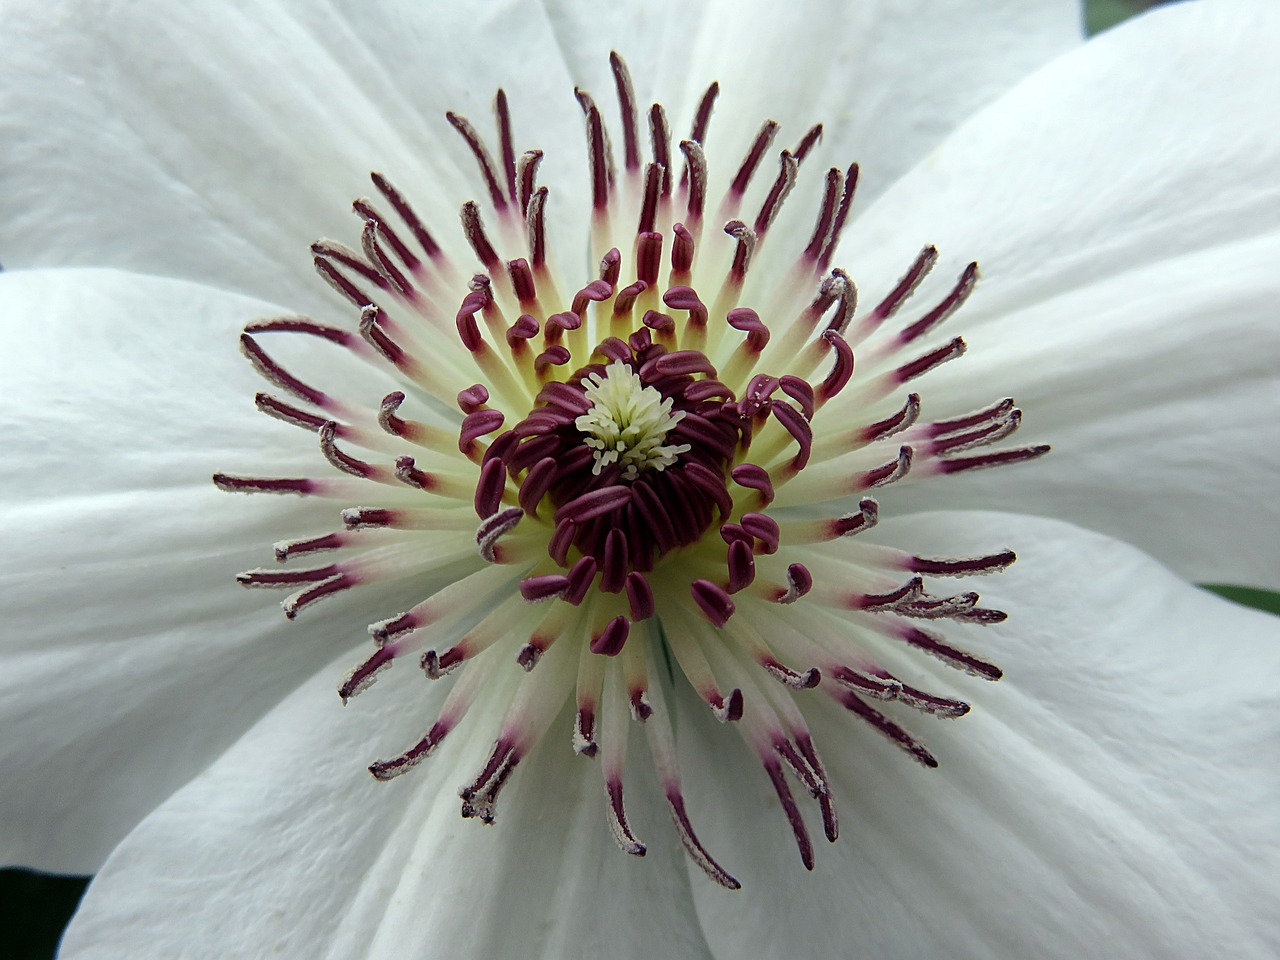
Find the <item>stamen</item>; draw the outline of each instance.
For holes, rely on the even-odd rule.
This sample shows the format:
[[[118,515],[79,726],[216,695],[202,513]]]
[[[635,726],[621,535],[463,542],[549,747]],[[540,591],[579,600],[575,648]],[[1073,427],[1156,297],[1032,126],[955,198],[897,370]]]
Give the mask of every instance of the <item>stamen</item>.
[[[625,167],[629,170],[638,170],[640,164],[638,144],[638,135],[636,101],[631,75],[623,59],[615,52],[610,52],[610,64],[614,77],[622,120],[624,144]]]

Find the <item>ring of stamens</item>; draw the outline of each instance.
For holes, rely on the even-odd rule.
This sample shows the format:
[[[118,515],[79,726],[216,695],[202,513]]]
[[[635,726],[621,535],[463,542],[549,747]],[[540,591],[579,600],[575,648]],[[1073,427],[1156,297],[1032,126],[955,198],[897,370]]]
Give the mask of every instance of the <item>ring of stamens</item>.
[[[828,840],[838,835],[833,797],[820,758],[791,695],[816,689],[926,767],[938,761],[891,713],[894,703],[937,718],[960,717],[970,705],[901,679],[902,653],[922,653],[981,679],[999,679],[998,667],[955,646],[923,622],[999,624],[1005,613],[980,606],[977,593],[931,596],[925,579],[997,573],[1014,560],[1011,550],[960,558],[928,558],[848,539],[875,527],[879,507],[871,492],[894,483],[1022,462],[1046,453],[1044,445],[981,451],[1016,431],[1022,415],[1009,399],[965,415],[922,422],[922,397],[901,390],[965,351],[963,339],[925,342],[964,304],[978,278],[972,263],[935,305],[901,327],[891,323],[938,261],[928,246],[877,304],[859,313],[857,289],[834,261],[858,183],[858,165],[829,169],[809,239],[787,273],[753,286],[785,202],[823,133],[819,124],[778,157],[778,172],[753,218],[741,208],[780,128],[768,120],[754,136],[715,213],[724,232],[708,230],[710,192],[703,144],[719,90],[713,83],[695,110],[690,136],[673,149],[666,111],[657,103],[647,112],[651,161],[641,162],[640,111],[626,65],[614,54],[611,63],[623,124],[622,166],[615,169],[602,111],[586,92],[576,91],[586,121],[596,276],[566,297],[550,264],[546,228],[549,191],[536,180],[542,151],[516,152],[506,94],[497,96],[498,160],[468,119],[448,115],[475,160],[499,229],[491,233],[476,201],[462,206],[462,234],[483,271],[466,278],[403,195],[381,173],[372,175],[379,202],[362,197],[353,207],[363,223],[360,252],[327,240],[313,245],[317,273],[360,312],[356,332],[293,316],[250,323],[240,342],[247,359],[281,395],[258,394],[261,412],[318,435],[322,455],[340,476],[268,478],[216,474],[214,483],[228,491],[334,497],[347,503],[383,490],[397,505],[344,509],[342,530],[276,544],[278,567],[241,573],[245,586],[288,589],[287,616],[366,583],[427,568],[463,572],[414,608],[370,626],[376,648],[339,689],[345,701],[410,653],[433,680],[466,666],[426,735],[402,754],[369,767],[378,780],[391,779],[418,764],[461,722],[482,688],[514,660],[525,673],[486,763],[461,791],[463,815],[493,822],[498,794],[568,698],[575,702],[572,747],[601,761],[610,827],[624,852],[645,854],[626,817],[622,788],[627,719],[644,725],[673,823],[689,855],[719,884],[738,886],[695,836],[679,779],[670,716],[655,653],[686,678],[719,721],[735,721],[767,773],[808,868],[814,852],[790,784],[817,800]],[[405,384],[371,411],[339,400],[290,374],[258,341],[276,333],[314,337],[393,371]],[[796,509],[824,502],[857,504],[853,511],[817,519]],[[405,414],[456,403],[459,419]],[[291,561],[331,552],[339,558],[300,570]],[[401,550],[420,530],[432,536],[429,550]]]

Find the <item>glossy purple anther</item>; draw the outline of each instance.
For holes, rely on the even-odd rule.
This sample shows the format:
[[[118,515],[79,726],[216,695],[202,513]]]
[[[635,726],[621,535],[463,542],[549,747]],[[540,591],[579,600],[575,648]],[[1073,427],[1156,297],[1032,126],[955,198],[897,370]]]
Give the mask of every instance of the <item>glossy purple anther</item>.
[[[755,310],[743,306],[729,311],[726,316],[726,320],[732,328],[743,331],[748,334],[746,343],[749,350],[754,353],[760,353],[768,343],[770,338],[770,332]]]
[[[738,485],[758,491],[765,505],[773,501],[775,495],[771,478],[769,472],[758,465],[750,463],[735,465],[730,474],[732,478]]]
[[[760,542],[762,553],[771,554],[777,551],[780,541],[780,529],[778,524],[773,518],[761,513],[747,513],[742,516],[741,525],[746,533]]]
[[[696,327],[705,327],[708,320],[708,312],[706,307],[693,289],[686,286],[674,286],[667,289],[663,296],[663,303],[670,308],[690,311],[689,322]]]
[[[625,590],[628,600],[631,617],[633,621],[638,622],[653,616],[656,608],[652,589],[645,575],[637,571],[632,571],[627,574],[625,581]]]
[[[809,593],[812,588],[814,581],[811,573],[803,563],[793,563],[788,566],[787,573],[788,588],[781,596],[777,597],[777,602],[784,604],[792,603]]]
[[[728,576],[728,592],[732,594],[743,590],[754,581],[756,573],[754,555],[750,545],[742,540],[736,540],[729,545],[727,560]]]
[[[562,596],[570,586],[569,578],[561,574],[547,574],[527,578],[521,581],[519,587],[522,597],[528,602],[541,602]]]
[[[690,594],[708,620],[716,627],[723,627],[735,612],[736,606],[727,592],[721,587],[706,579],[697,579],[690,585]]]
[[[613,657],[620,653],[629,635],[630,623],[626,617],[616,616],[609,622],[601,633],[593,638],[590,643],[590,649],[592,653]]]

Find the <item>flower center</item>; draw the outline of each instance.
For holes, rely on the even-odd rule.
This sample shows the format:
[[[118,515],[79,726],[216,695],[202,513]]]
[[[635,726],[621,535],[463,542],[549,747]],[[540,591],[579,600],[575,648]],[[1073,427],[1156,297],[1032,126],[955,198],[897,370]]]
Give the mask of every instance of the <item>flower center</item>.
[[[914,713],[953,719],[970,710],[967,701],[920,686],[945,682],[916,663],[919,653],[984,680],[999,679],[998,667],[951,644],[933,623],[998,624],[1006,614],[980,606],[977,592],[931,595],[934,579],[996,573],[1015,559],[1003,549],[957,558],[923,557],[864,540],[879,514],[872,492],[908,478],[915,481],[1029,460],[1048,451],[1041,445],[982,451],[1016,431],[1022,416],[1011,400],[924,421],[915,382],[965,351],[961,337],[929,342],[975,287],[976,263],[914,318],[894,321],[937,263],[938,251],[927,246],[899,279],[878,278],[884,292],[861,311],[853,281],[834,264],[858,183],[858,165],[827,169],[817,211],[786,224],[782,208],[823,131],[818,125],[780,154],[773,182],[752,186],[780,128],[771,120],[760,126],[716,207],[702,145],[720,88],[709,87],[677,152],[662,105],[647,110],[650,160],[642,161],[641,114],[626,65],[611,57],[623,134],[621,164],[616,166],[601,110],[586,92],[576,91],[586,121],[596,278],[564,287],[547,250],[548,188],[537,183],[540,149],[517,155],[506,94],[495,99],[499,161],[466,118],[447,115],[478,165],[492,219],[473,200],[462,205],[462,245],[439,243],[407,200],[381,173],[372,176],[380,201],[357,199],[362,251],[327,240],[312,245],[317,272],[360,313],[355,331],[292,316],[255,321],[240,339],[244,354],[277,391],[256,396],[262,412],[316,434],[330,473],[315,477],[214,476],[217,486],[235,492],[296,494],[376,503],[342,510],[342,529],[275,544],[280,566],[241,573],[245,586],[287,588],[286,616],[362,585],[388,579],[446,584],[408,610],[370,625],[375,649],[339,688],[344,701],[367,687],[383,670],[412,655],[431,681],[459,672],[437,717],[417,744],[369,769],[389,781],[424,760],[490,689],[507,700],[490,756],[461,791],[463,815],[493,822],[499,790],[568,705],[575,752],[600,759],[610,827],[625,853],[646,852],[629,827],[623,799],[629,723],[641,724],[675,828],[691,858],[722,886],[739,885],[697,840],[681,786],[669,700],[671,683],[687,683],[720,722],[734,721],[776,793],[806,868],[814,851],[791,784],[817,801],[826,838],[838,835],[833,793],[795,697],[848,713],[926,767],[939,763],[906,724]],[[258,341],[272,332],[315,337],[389,371],[404,385],[371,407],[316,388],[286,370]],[[293,561],[323,552],[332,562],[299,567]]]
[[[653,385],[646,385],[631,367],[616,359],[602,373],[592,370],[582,384],[583,394],[591,405],[587,412],[575,419],[574,424],[585,436],[584,443],[593,450],[593,475],[599,476],[604,468],[616,464],[621,470],[620,479],[634,481],[643,469],[651,468],[658,471],[675,463],[678,456],[691,450],[690,444],[665,444],[667,437],[686,415],[684,410],[672,413],[673,397],[664,397]]]

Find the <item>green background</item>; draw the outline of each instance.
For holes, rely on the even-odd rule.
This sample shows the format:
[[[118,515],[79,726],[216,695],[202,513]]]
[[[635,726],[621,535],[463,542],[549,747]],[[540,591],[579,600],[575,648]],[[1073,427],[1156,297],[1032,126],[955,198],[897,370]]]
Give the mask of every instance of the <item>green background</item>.
[[[74,912],[89,878],[54,876],[18,869],[2,869],[0,873],[0,956],[6,960],[49,960],[53,955],[61,932]],[[1089,33],[1097,33],[1155,4],[1148,0],[1086,0],[1086,25]],[[1209,586],[1206,588],[1236,602],[1280,614],[1280,594],[1231,586]],[[5,825],[4,829],[13,829],[13,825]]]

